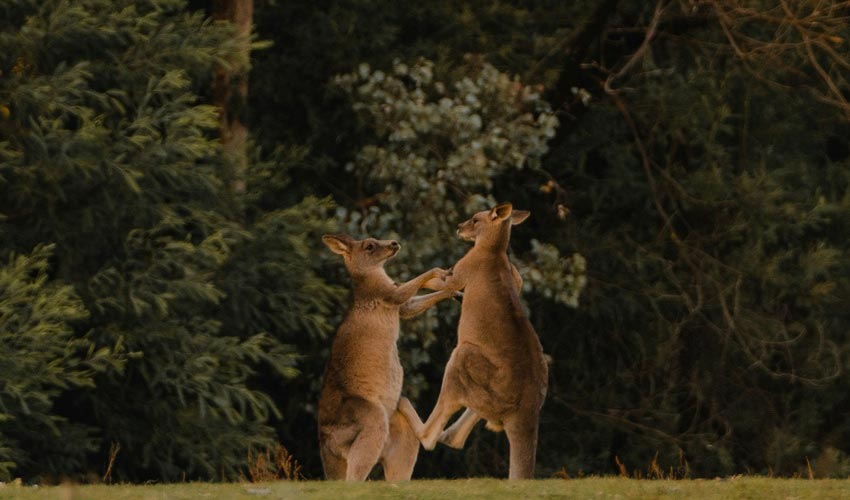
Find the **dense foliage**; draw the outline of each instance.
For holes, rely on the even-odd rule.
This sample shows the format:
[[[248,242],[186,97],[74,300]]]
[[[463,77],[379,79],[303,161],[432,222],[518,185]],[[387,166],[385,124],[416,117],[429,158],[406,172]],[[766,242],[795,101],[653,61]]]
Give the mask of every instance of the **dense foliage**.
[[[850,401],[844,388],[850,385],[850,265],[845,258],[850,230],[850,8],[838,1],[809,3],[768,0],[513,2],[253,1],[257,38],[270,46],[253,52],[248,101],[228,104],[252,134],[244,171],[222,149],[211,87],[215,67],[241,66],[243,45],[229,24],[209,20],[215,2],[174,0],[0,0],[0,346],[0,478],[100,480],[114,451],[112,480],[234,479],[246,470],[249,451],[280,442],[300,461],[308,478],[320,476],[314,411],[331,337],[343,311],[347,280],[340,264],[318,241],[324,231],[400,239],[403,249],[387,270],[399,280],[436,265],[449,267],[467,248],[452,231],[470,212],[499,200],[533,212],[514,233],[511,251],[525,278],[524,300],[552,363],[549,395],[542,417],[537,474],[612,473],[657,465],[678,475],[707,476],[745,472],[791,475],[811,465],[818,476],[850,475]],[[453,345],[457,304],[447,301],[404,326],[401,353],[406,370],[405,390],[425,415],[436,398],[444,364]],[[415,477],[505,475],[507,442],[482,428],[474,431],[464,451],[421,452]]]
[[[280,210],[258,210],[253,199],[237,199],[226,189],[227,165],[215,138],[216,110],[200,100],[214,63],[231,54],[232,36],[227,26],[211,24],[201,13],[185,11],[184,2],[165,0],[111,2],[94,0],[79,2],[3,2],[0,97],[4,111],[0,149],[0,235],[3,249],[2,332],[4,359],[0,366],[2,479],[14,474],[30,478],[97,477],[104,472],[110,445],[120,446],[111,478],[125,480],[239,477],[249,449],[276,441],[268,418],[282,414],[271,387],[293,377],[296,352],[284,342],[327,333],[327,309],[338,294],[314,273],[309,234],[327,232],[328,202],[314,200]],[[270,167],[258,163],[254,176]]]

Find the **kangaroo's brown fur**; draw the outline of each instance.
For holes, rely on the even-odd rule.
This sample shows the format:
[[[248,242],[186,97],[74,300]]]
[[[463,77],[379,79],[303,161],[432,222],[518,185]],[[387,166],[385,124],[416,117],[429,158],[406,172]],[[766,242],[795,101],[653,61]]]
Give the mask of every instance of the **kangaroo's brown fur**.
[[[476,213],[472,218],[459,225],[458,235],[464,239],[474,241],[474,246],[454,267],[446,282],[447,290],[465,290],[458,328],[458,343],[447,364],[438,401],[424,425],[408,400],[403,397],[398,408],[408,419],[424,447],[432,450],[438,440],[452,447],[461,448],[475,424],[483,417],[491,430],[505,430],[510,444],[510,479],[531,478],[534,472],[539,416],[546,394],[548,382],[548,369],[538,337],[522,307],[519,296],[522,280],[506,254],[511,225],[520,224],[530,213],[523,211],[513,211],[511,204],[502,204],[490,210]],[[450,428],[443,430],[451,415],[464,407],[468,408]]]
[[[420,444],[407,421],[397,410],[403,381],[403,371],[399,361],[397,347],[400,317],[412,317],[453,294],[449,290],[413,297],[422,286],[434,289],[443,288],[446,271],[435,268],[401,285],[395,284],[384,271],[384,263],[401,249],[396,241],[368,239],[358,241],[346,235],[324,235],[322,240],[334,252],[342,255],[353,284],[353,301],[334,338],[321,392],[318,417],[320,452],[327,479],[365,480],[376,463],[382,463],[387,480],[410,480]]]

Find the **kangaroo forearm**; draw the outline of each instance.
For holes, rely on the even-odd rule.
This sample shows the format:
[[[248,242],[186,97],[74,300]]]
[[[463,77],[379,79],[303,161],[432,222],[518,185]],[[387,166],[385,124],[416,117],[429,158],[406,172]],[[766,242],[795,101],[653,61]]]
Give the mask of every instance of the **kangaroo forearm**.
[[[400,304],[404,303],[414,296],[424,283],[434,277],[433,271],[428,271],[398,286],[391,296],[391,300],[396,304]]]
[[[454,272],[446,278],[444,287],[442,291],[449,291],[453,292],[462,290],[466,284],[462,276],[464,276],[457,271]]]
[[[401,318],[408,318],[416,316],[439,302],[452,296],[454,292],[448,291],[440,291],[411,298],[402,305],[399,312]]]

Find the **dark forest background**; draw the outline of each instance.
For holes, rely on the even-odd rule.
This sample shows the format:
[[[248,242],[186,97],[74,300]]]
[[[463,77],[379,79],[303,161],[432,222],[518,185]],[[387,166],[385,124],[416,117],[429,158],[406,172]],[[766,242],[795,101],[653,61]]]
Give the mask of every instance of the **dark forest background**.
[[[348,282],[341,262],[319,242],[326,231],[400,239],[403,250],[387,269],[399,281],[434,266],[449,267],[467,248],[452,231],[469,213],[508,200],[533,215],[514,231],[511,252],[526,281],[523,297],[546,352],[553,358],[549,395],[542,414],[537,475],[614,474],[655,464],[676,476],[707,477],[740,473],[794,475],[811,463],[816,477],[850,476],[850,259],[850,1],[637,0],[404,2],[377,0],[313,1],[253,0],[0,0],[0,480],[101,480],[113,455],[111,479],[121,481],[233,480],[246,475],[250,455],[278,444],[289,450],[308,478],[320,478],[315,416],[320,379],[335,327],[346,307]],[[458,304],[448,301],[402,327],[401,352],[406,371],[405,392],[426,415],[436,398],[444,364],[454,343]],[[476,428],[464,451],[422,452],[413,477],[506,476],[507,440]]]

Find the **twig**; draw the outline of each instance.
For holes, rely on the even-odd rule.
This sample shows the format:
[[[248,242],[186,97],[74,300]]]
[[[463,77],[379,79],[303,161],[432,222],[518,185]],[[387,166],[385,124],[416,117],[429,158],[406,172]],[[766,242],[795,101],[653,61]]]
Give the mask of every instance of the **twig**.
[[[622,68],[615,73],[609,74],[603,86],[606,93],[612,95],[618,92],[612,86],[613,82],[623,76],[641,59],[648,48],[650,43],[656,34],[659,22],[665,8],[665,0],[659,0],[656,5],[654,13],[646,32],[644,39],[641,45],[623,66]]]
[[[111,474],[117,455],[121,448],[120,443],[116,442],[112,442],[110,448],[107,467],[105,472],[102,478],[102,481],[108,484],[112,482]]]

